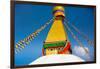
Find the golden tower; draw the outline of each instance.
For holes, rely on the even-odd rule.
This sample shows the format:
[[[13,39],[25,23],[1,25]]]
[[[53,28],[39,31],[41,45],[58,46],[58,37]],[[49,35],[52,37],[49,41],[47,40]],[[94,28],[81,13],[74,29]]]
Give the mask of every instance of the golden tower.
[[[63,22],[65,17],[64,11],[64,7],[60,6],[55,6],[53,10],[53,14],[55,18],[51,27],[49,31],[43,46],[43,51],[42,49],[43,55],[59,54],[67,54],[71,53],[71,51],[70,46],[71,46],[69,41],[68,38],[67,34],[64,28]]]

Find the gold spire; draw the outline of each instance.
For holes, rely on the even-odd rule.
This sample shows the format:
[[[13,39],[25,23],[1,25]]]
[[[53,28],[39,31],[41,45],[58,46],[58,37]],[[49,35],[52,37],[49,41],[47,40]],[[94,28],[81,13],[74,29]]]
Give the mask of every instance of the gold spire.
[[[64,16],[64,11],[63,13],[64,9],[62,6],[55,6],[53,10],[54,12],[55,10],[54,15],[56,18],[53,23],[50,29],[50,31],[49,31],[46,39],[45,42],[50,42],[63,41],[67,40],[67,38],[65,30],[63,24],[63,20],[62,16]],[[62,19],[56,19],[60,17]],[[60,10],[60,11],[59,12],[59,10]]]

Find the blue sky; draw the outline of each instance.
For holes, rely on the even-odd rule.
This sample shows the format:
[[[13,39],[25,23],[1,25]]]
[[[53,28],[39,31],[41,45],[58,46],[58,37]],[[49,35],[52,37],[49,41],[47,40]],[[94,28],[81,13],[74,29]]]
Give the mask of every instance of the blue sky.
[[[19,41],[25,38],[36,30],[42,26],[49,20],[53,17],[52,10],[54,6],[50,5],[42,5],[26,4],[16,4],[15,7],[15,44]],[[93,15],[94,11],[94,8],[79,7],[73,6],[69,6],[67,5],[63,8],[65,8],[65,13],[66,17],[70,22],[71,23],[72,23],[81,31],[86,35],[90,38],[88,39],[94,40],[94,13]],[[19,53],[17,54],[15,54],[15,65],[18,66],[22,65],[26,65],[30,63],[38,58],[42,56],[42,52],[43,42],[45,40],[49,30],[52,24],[52,22],[49,26],[40,33],[39,34],[36,38]],[[93,46],[89,46],[87,42],[80,36],[82,35],[80,35],[70,26],[69,26],[76,36],[80,39],[84,46],[88,48],[89,50],[90,59],[89,60],[93,61],[94,57],[93,55],[94,51],[94,47]],[[76,45],[77,46],[79,47],[78,43],[73,39],[70,33],[71,32],[65,31],[68,33],[68,37],[71,43],[72,50],[75,55],[79,56],[85,60],[86,60],[86,56],[80,56],[81,53],[79,52],[80,53],[75,53],[76,50],[74,49]]]

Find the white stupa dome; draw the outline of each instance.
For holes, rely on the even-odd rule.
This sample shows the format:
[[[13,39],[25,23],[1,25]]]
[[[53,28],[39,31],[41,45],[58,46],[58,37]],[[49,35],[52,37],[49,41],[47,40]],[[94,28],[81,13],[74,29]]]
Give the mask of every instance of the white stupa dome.
[[[28,65],[41,64],[46,64],[59,63],[64,63],[77,62],[86,62],[84,60],[79,57],[75,56],[76,55],[69,54],[65,55],[67,54],[58,54],[60,55],[56,54],[55,55],[51,55],[43,56],[37,59]]]

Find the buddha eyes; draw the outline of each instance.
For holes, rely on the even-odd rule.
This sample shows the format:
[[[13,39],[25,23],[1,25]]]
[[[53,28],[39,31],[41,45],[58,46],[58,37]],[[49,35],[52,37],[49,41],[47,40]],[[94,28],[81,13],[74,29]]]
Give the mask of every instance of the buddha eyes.
[[[56,50],[60,51],[64,48],[62,47],[60,48],[50,48],[47,50],[51,51]]]

